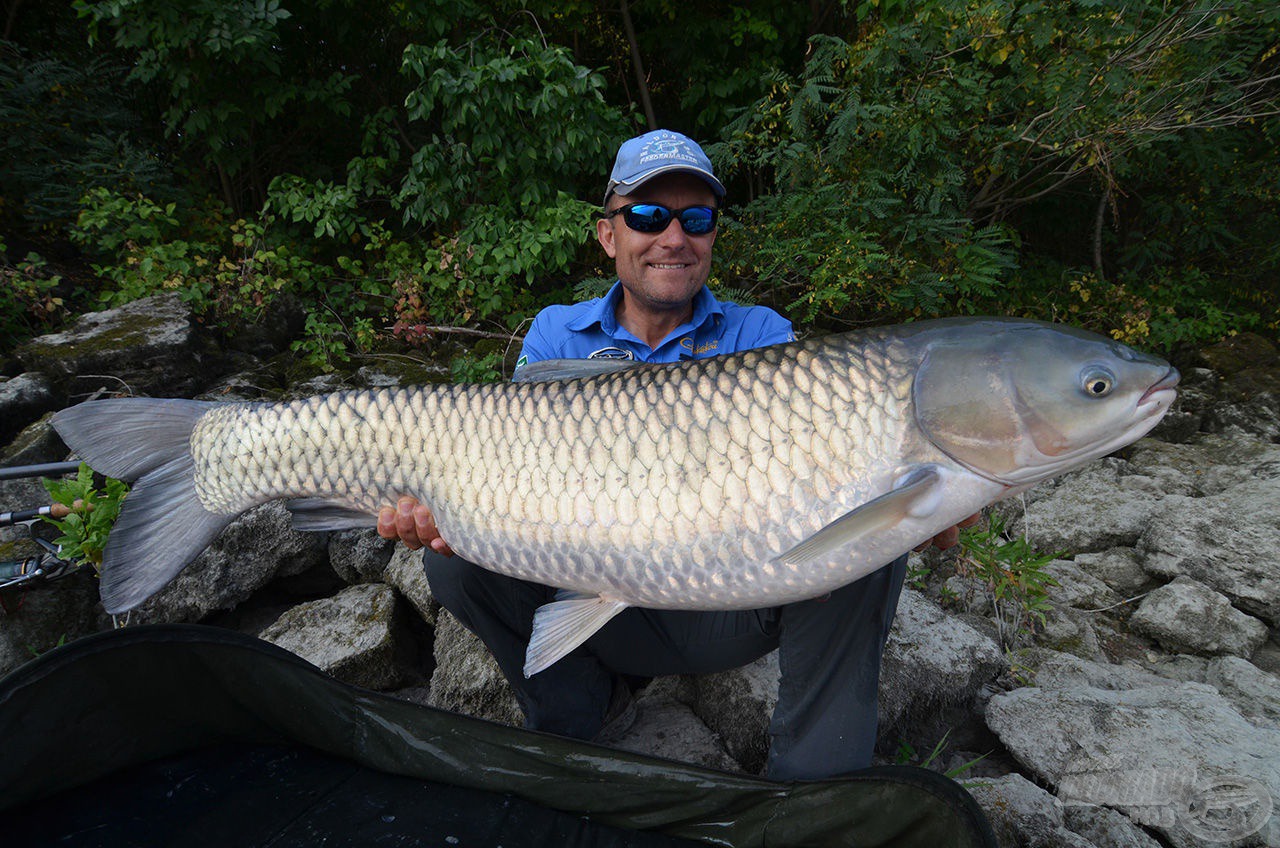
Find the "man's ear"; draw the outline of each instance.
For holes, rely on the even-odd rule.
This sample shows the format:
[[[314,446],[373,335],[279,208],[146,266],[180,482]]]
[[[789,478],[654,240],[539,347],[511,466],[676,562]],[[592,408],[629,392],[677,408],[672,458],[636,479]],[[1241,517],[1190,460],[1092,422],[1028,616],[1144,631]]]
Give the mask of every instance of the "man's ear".
[[[616,258],[616,245],[614,239],[614,232],[612,222],[608,219],[602,217],[596,220],[597,228],[597,238],[607,255],[611,258]]]

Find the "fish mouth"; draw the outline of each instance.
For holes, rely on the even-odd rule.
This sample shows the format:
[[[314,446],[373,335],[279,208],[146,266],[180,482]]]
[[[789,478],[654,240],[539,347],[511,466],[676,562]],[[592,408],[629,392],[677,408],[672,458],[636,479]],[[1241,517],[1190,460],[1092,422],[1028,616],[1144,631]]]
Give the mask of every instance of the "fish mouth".
[[[1137,409],[1145,411],[1149,415],[1161,413],[1172,405],[1177,396],[1176,387],[1180,381],[1180,374],[1176,368],[1170,367],[1164,376],[1149,388],[1138,400]]]

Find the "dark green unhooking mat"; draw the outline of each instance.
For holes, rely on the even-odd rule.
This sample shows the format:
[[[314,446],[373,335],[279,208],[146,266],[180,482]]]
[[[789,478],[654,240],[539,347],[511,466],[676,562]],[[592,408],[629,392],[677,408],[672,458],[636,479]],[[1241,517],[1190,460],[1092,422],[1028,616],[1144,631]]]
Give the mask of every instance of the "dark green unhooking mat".
[[[651,758],[429,709],[339,683],[290,653],[246,636],[208,627],[159,625],[102,633],[52,651],[0,680],[0,831],[5,845],[288,846],[318,845],[473,846],[676,846],[687,840],[730,846],[898,846],[995,848],[995,841],[980,811],[962,787],[934,773],[909,767],[872,768],[841,779],[781,784]]]

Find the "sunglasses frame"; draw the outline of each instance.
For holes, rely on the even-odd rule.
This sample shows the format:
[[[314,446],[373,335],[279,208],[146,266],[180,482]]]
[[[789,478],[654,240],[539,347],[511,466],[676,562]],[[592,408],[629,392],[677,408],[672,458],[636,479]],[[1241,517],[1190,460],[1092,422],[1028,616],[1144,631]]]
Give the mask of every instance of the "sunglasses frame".
[[[698,204],[678,209],[673,209],[662,204],[650,202],[638,202],[625,205],[603,214],[605,218],[610,219],[621,213],[628,229],[648,235],[656,235],[666,231],[672,221],[678,220],[685,234],[693,237],[709,235],[715,231],[718,225],[719,208],[704,204]],[[647,230],[633,225],[629,217],[632,210],[638,206],[650,206],[665,210],[669,216],[664,224],[660,228],[652,230]],[[691,232],[682,214],[695,209],[706,209],[711,211],[710,226],[705,232]]]

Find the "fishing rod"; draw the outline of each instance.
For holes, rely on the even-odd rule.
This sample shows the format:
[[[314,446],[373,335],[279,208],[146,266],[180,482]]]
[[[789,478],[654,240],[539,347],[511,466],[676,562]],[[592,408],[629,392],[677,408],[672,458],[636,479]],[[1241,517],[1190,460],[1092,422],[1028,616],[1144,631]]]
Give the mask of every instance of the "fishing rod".
[[[92,567],[83,560],[62,558],[62,547],[37,536],[32,530],[33,525],[43,517],[58,519],[63,518],[84,507],[83,501],[76,500],[71,506],[55,503],[27,509],[0,512],[0,527],[26,525],[29,538],[42,549],[42,553],[20,559],[0,560],[0,591],[39,581],[52,581]],[[77,471],[80,462],[62,462],[0,468],[0,481],[30,477],[58,476]]]
[[[77,471],[80,465],[80,461],[68,461],[70,462],[48,463],[20,466],[0,467],[0,481],[33,477],[50,477],[59,476]]]

